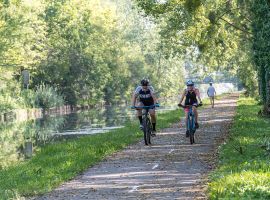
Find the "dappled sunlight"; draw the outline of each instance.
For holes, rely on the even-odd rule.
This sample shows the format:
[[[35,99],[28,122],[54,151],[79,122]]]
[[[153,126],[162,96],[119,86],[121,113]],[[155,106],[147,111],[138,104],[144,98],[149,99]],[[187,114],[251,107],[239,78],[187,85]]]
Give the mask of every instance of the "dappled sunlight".
[[[130,192],[135,185],[137,189],[131,192],[145,194],[150,193],[154,194],[174,192],[178,190],[182,190],[182,192],[191,191],[191,186],[198,181],[201,174],[180,173],[175,170],[165,171],[152,170],[148,171],[130,171],[125,173],[105,173],[97,175],[84,175],[80,180],[73,181],[69,183],[65,184],[65,188],[60,188],[59,191],[65,192],[76,189],[77,190],[87,189],[91,189],[96,191],[103,190],[113,190],[114,192],[121,193]],[[152,179],[158,180],[158,183],[153,183]]]
[[[228,121],[232,121],[232,119],[228,119],[222,118],[224,119],[218,119],[208,120],[204,122],[211,124],[212,122],[212,124],[216,122],[221,122]],[[203,121],[202,123],[204,123]]]

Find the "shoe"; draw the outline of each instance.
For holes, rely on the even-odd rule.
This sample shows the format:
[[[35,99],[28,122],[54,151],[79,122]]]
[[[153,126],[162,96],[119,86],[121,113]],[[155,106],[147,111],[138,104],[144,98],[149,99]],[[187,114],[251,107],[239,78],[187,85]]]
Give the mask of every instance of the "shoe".
[[[198,129],[199,127],[199,125],[196,121],[195,126],[195,128]]]
[[[152,137],[155,137],[156,135],[156,130],[153,130],[151,134]]]
[[[144,128],[142,124],[141,123],[139,127],[142,131],[143,129]]]
[[[186,137],[189,137],[189,131],[187,129],[186,133]]]

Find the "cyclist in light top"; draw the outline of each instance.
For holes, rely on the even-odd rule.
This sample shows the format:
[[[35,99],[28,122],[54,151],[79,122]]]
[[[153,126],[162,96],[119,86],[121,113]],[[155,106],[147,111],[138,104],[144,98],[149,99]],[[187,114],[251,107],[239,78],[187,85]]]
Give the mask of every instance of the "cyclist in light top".
[[[134,92],[132,98],[132,107],[135,107],[136,100],[138,99],[139,102],[138,102],[137,106],[151,106],[157,104],[157,99],[155,95],[153,87],[149,85],[149,81],[148,79],[144,79],[142,80],[141,81],[141,86],[138,86]],[[153,136],[155,136],[156,130],[156,121],[155,108],[151,109],[149,109],[150,117],[151,115],[151,120],[153,128]],[[140,124],[140,129],[143,129],[142,120],[142,111],[141,109],[137,109],[137,114]]]
[[[198,105],[198,101],[199,99],[199,104],[202,105],[202,101],[201,101],[199,89],[194,87],[194,83],[192,80],[188,80],[186,84],[187,86],[187,87],[184,91],[181,96],[180,101],[178,105],[182,105],[181,104],[185,97],[185,104],[183,105],[192,105],[192,108],[195,115],[195,125],[196,129],[199,128],[198,119],[198,114],[196,106]],[[187,123],[189,108],[185,108],[186,123],[187,125]],[[187,130],[186,135],[188,138],[188,132]]]

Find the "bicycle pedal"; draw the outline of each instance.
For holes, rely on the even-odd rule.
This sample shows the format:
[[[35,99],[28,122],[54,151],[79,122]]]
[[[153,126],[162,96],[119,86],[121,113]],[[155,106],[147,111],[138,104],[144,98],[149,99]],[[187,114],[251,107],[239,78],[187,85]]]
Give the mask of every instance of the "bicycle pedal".
[[[156,137],[156,133],[151,133],[152,138],[153,137]]]

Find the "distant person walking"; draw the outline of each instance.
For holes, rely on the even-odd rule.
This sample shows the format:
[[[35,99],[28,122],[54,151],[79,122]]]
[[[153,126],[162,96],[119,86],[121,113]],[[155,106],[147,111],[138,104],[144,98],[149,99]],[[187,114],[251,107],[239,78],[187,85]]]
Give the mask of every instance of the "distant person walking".
[[[208,84],[210,85],[207,91],[207,94],[210,99],[210,102],[213,109],[214,107],[214,99],[216,95],[216,91],[214,87],[212,85],[214,84],[211,82]]]
[[[21,75],[22,75],[22,79],[23,87],[24,89],[28,89],[30,80],[30,72],[26,69],[22,68]]]

